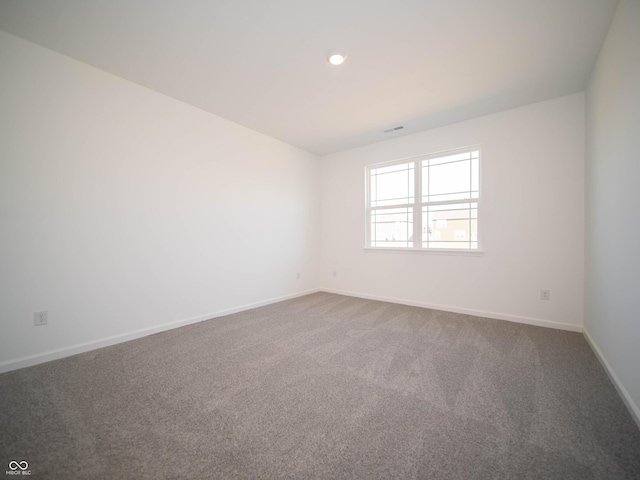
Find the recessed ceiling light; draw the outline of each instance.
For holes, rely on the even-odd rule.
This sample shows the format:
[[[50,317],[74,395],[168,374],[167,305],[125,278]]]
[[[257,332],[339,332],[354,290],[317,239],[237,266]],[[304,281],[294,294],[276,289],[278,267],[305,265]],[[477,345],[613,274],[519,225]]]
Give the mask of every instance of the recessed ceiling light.
[[[331,52],[327,57],[328,62],[333,65],[337,66],[343,64],[347,57],[346,54],[339,52]]]

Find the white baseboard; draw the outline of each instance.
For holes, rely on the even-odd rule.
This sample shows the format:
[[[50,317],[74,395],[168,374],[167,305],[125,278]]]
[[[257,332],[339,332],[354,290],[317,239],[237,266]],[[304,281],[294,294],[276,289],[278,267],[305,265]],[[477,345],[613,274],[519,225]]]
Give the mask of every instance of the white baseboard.
[[[319,292],[321,289],[312,289],[300,292],[219,311],[185,319],[167,323],[161,325],[109,337],[84,343],[10,360],[0,363],[0,373],[11,371],[66,357],[85,352],[128,341],[161,332],[239,312]]]
[[[640,427],[640,409],[634,401],[619,379],[601,351],[585,327],[583,330],[584,335],[591,348],[602,365],[610,379],[614,385],[639,429]]]
[[[387,302],[419,307],[437,310],[495,319],[556,329],[578,332],[582,332],[582,326],[527,317],[514,315],[455,307],[446,305],[434,304],[403,299],[373,295],[357,292],[345,291],[336,289],[324,288],[319,289],[324,292]]]
[[[75,345],[34,355],[18,358],[0,363],[0,373],[7,372],[101,348],[188,325],[303,296],[319,292],[324,292],[401,304],[470,315],[577,332],[582,332],[623,400],[636,424],[640,427],[640,409],[633,400],[594,341],[586,328],[580,326],[520,316],[434,304],[341,290],[325,288],[316,288],[266,300],[189,318],[102,339]]]

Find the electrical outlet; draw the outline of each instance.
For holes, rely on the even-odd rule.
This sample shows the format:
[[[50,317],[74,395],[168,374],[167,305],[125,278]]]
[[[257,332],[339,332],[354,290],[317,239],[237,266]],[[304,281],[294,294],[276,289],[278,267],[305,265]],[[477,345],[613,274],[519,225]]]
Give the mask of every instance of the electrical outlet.
[[[42,311],[38,312],[34,312],[34,325],[37,326],[47,325],[48,323],[48,315],[47,311]]]
[[[541,290],[540,293],[540,299],[542,300],[549,301],[550,299],[550,290]]]
[[[337,277],[337,271],[335,270],[333,270],[333,277]]]
[[[300,272],[297,272],[297,280],[300,280],[301,276]]]

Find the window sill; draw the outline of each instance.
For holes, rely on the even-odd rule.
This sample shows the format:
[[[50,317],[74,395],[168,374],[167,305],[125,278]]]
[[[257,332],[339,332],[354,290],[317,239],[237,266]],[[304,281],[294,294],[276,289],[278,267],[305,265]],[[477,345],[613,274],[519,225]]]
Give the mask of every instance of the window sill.
[[[484,251],[482,250],[443,249],[430,249],[408,248],[380,247],[364,247],[365,252],[399,253],[416,254],[420,254],[456,256],[463,256],[480,257],[484,255]]]

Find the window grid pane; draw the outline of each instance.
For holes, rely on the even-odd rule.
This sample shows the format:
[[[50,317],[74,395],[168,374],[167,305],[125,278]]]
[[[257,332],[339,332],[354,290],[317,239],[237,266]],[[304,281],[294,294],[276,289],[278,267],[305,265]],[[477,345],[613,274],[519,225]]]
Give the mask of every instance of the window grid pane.
[[[439,205],[427,205],[422,208],[423,227],[422,238],[422,248],[463,248],[468,249],[477,248],[478,240],[477,217],[477,203],[462,203]]]
[[[479,197],[479,150],[422,160],[422,203],[440,201],[474,199]]]
[[[371,207],[377,207],[394,205],[411,204],[415,202],[414,193],[414,176],[415,167],[413,162],[409,163],[378,168],[371,170]]]
[[[406,207],[402,208],[396,208],[376,209],[371,212],[371,246],[378,247],[401,247],[405,248],[413,246],[413,207]]]

